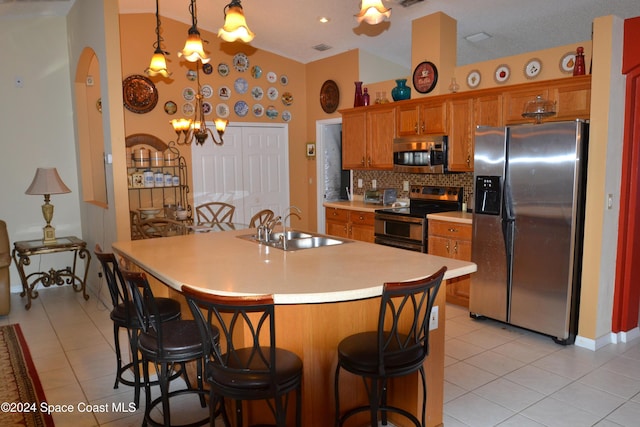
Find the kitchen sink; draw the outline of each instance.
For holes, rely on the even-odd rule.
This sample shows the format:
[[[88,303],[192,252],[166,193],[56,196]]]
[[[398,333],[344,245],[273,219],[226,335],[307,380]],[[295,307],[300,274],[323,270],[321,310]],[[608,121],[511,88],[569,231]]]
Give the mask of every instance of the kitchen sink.
[[[304,232],[293,230],[289,230],[284,234],[281,232],[276,232],[272,233],[268,241],[259,241],[257,234],[241,235],[236,237],[251,241],[287,251],[291,251],[339,245],[350,242],[349,240],[345,240],[323,235]],[[286,234],[286,246],[281,239]]]

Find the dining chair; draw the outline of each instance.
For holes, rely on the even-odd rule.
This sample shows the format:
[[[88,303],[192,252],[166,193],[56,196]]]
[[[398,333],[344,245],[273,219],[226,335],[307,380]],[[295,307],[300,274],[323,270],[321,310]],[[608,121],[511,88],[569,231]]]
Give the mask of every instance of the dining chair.
[[[370,412],[370,426],[378,426],[379,414],[382,425],[387,425],[388,412],[396,413],[408,418],[416,427],[425,427],[427,392],[425,373],[423,363],[429,352],[429,324],[432,308],[447,268],[443,267],[435,273],[427,277],[415,280],[402,282],[388,282],[384,284],[379,313],[377,330],[357,333],[344,338],[338,345],[338,361],[334,377],[335,397],[335,427],[341,426],[349,417],[362,412]],[[423,400],[420,420],[405,409],[388,404],[387,385],[389,378],[405,376],[419,371],[422,384]],[[340,415],[339,376],[341,369],[363,378],[368,396],[368,405],[358,406]]]
[[[110,317],[113,322],[114,341],[117,363],[116,377],[114,386],[116,390],[120,383],[134,387],[134,401],[136,408],[139,407],[140,393],[140,362],[137,344],[141,326],[134,309],[130,295],[114,254],[102,250],[98,243],[93,251],[101,264],[111,299],[112,304]],[[177,300],[169,298],[156,298],[160,321],[170,321],[181,318],[181,306]],[[128,337],[131,362],[123,366],[119,337],[120,328],[125,328]],[[132,370],[133,380],[126,378],[124,374]]]
[[[222,202],[207,202],[196,207],[196,217],[197,225],[206,225],[208,224],[212,226],[218,223],[229,223],[233,222],[233,218],[235,211],[235,206]]]
[[[251,217],[249,224],[249,228],[256,228],[260,225],[264,224],[273,218],[275,214],[272,210],[268,209],[263,209],[258,212]]]
[[[272,295],[233,297],[210,294],[183,284],[182,292],[200,329],[201,339],[205,344],[206,380],[210,387],[210,406],[215,409],[223,398],[235,399],[236,427],[243,427],[243,400],[265,400],[276,421],[276,426],[283,427],[287,426],[287,411],[290,393],[295,391],[295,425],[301,427],[301,386],[303,370],[302,360],[294,353],[288,350],[276,347],[275,324],[275,308]],[[217,326],[221,332],[220,345],[215,345],[215,338],[211,332]],[[229,427],[228,420],[223,416],[226,426]]]
[[[163,237],[167,237],[187,234],[189,230],[186,224],[180,221],[164,218],[151,218],[153,219],[142,220],[137,223],[137,227],[141,236],[145,239]]]
[[[180,319],[164,322],[160,321],[160,309],[157,298],[155,298],[145,273],[122,270],[122,275],[129,286],[136,315],[141,326],[141,330],[137,344],[142,357],[146,400],[145,407],[144,424],[150,424],[154,426],[172,426],[171,417],[170,401],[173,397],[189,394],[197,394],[202,408],[206,407],[204,386],[202,374],[203,368],[204,346],[200,335],[199,328],[195,321]],[[152,400],[149,364],[154,366],[160,391],[160,396]],[[193,386],[188,376],[186,362],[196,362],[196,387]],[[187,387],[170,391],[169,382],[175,379],[180,374]],[[190,427],[209,424],[209,416],[181,426]],[[156,421],[152,416],[154,409],[160,404],[163,421]],[[211,334],[214,343],[219,335],[217,328],[212,327]]]

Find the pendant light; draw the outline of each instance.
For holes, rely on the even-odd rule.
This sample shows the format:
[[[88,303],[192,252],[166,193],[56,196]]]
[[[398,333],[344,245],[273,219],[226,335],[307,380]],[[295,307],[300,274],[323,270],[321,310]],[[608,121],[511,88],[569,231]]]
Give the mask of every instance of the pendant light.
[[[170,54],[162,50],[161,43],[163,40],[160,35],[160,30],[161,24],[159,14],[159,0],[156,0],[156,28],[155,30],[157,39],[154,44],[155,50],[151,60],[150,65],[145,71],[146,74],[151,77],[160,75],[166,78],[171,75],[167,67],[165,54]]]
[[[218,31],[218,36],[227,42],[242,41],[246,43],[250,42],[256,36],[248,27],[244,15],[240,0],[233,0],[224,7],[225,21],[223,27]]]
[[[183,58],[190,62],[195,62],[200,61],[204,64],[208,63],[210,59],[204,52],[203,43],[201,36],[197,28],[197,8],[195,0],[191,0],[190,7],[190,11],[192,19],[192,25],[188,32],[188,38],[182,51],[178,52],[178,56]]]
[[[362,0],[361,5],[361,10],[359,14],[355,16],[360,24],[363,21],[371,25],[375,25],[389,19],[391,14],[391,9],[384,7],[381,0]]]

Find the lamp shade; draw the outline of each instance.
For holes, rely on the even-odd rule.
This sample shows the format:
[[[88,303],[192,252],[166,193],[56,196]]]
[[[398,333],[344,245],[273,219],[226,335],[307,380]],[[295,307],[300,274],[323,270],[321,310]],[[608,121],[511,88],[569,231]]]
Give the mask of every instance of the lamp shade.
[[[178,52],[178,56],[181,57],[190,62],[197,62],[198,60],[205,64],[210,62],[210,58],[206,56],[204,51],[203,44],[199,31],[193,26],[189,31],[187,40],[184,47],[182,51]]]
[[[381,0],[362,0],[360,13],[356,17],[359,23],[363,21],[371,25],[375,25],[380,23],[386,19],[389,19],[391,14],[391,10],[384,7]]]
[[[31,184],[25,192],[25,194],[32,195],[62,194],[72,192],[63,182],[58,173],[56,168],[37,168],[36,173]]]
[[[237,5],[232,3],[229,6],[228,10],[225,15],[225,19],[224,26],[218,31],[218,36],[224,40],[230,42],[240,40],[246,43],[250,42],[256,35],[248,28],[242,7],[238,3]]]
[[[162,50],[158,48],[154,53],[149,68],[145,69],[146,74],[153,77],[154,76],[160,75],[164,77],[168,77],[172,74],[167,69],[166,59]]]

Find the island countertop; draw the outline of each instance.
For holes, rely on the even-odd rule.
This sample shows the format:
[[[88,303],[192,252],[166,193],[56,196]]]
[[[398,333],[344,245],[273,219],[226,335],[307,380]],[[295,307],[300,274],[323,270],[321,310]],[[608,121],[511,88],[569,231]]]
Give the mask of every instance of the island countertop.
[[[202,233],[163,238],[116,242],[112,245],[115,252],[136,264],[178,292],[183,284],[221,295],[236,296],[263,294],[273,294],[275,304],[300,304],[348,301],[380,296],[384,282],[409,280],[430,275],[444,265],[449,267],[444,279],[452,278],[476,272],[476,264],[358,241],[350,241],[340,245],[286,252],[279,249],[238,238],[237,236],[254,233],[252,229],[223,232]]]

